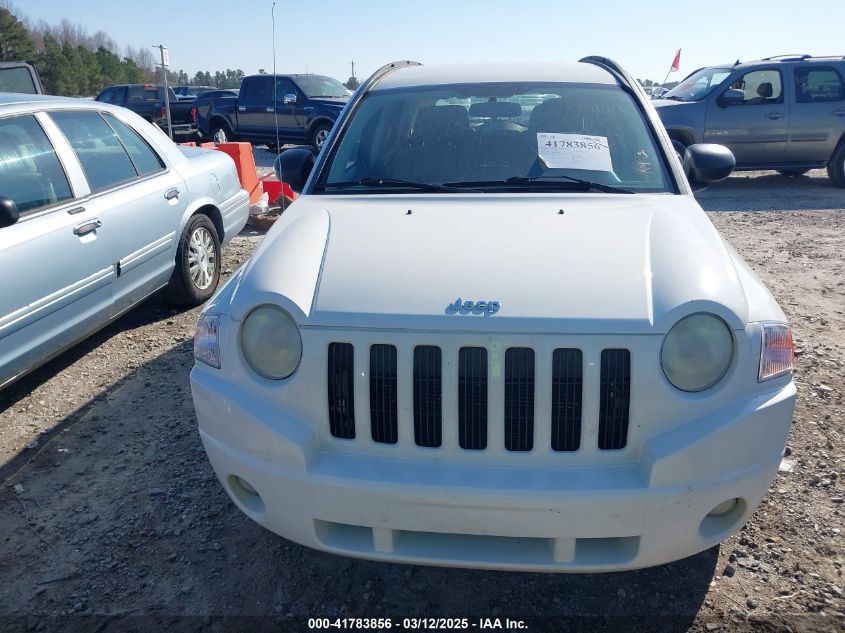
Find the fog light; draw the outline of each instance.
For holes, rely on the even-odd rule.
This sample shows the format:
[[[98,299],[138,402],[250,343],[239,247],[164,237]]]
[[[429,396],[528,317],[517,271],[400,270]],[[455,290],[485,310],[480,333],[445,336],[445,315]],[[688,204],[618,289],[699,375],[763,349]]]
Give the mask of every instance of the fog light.
[[[738,498],[734,498],[725,501],[719,504],[710,511],[707,515],[708,517],[717,518],[725,516],[733,511],[736,507],[738,503]]]
[[[254,487],[245,480],[237,476],[234,477],[237,484],[243,488],[247,493],[254,495],[258,494]]]

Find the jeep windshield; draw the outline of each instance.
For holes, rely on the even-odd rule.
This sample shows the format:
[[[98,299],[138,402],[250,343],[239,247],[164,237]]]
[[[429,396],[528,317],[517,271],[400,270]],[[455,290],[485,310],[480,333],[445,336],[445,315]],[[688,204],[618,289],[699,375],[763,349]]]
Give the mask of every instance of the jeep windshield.
[[[565,83],[510,82],[408,87],[373,91],[358,104],[313,187],[314,193],[333,194],[364,193],[412,193],[424,190],[441,194],[457,190],[479,192],[548,191],[625,193],[672,191],[663,156],[641,110],[631,95],[616,85]]]
[[[707,96],[731,74],[732,68],[706,68],[698,71],[686,78],[675,87],[662,96],[661,99],[665,99],[681,101],[699,101],[703,99]]]

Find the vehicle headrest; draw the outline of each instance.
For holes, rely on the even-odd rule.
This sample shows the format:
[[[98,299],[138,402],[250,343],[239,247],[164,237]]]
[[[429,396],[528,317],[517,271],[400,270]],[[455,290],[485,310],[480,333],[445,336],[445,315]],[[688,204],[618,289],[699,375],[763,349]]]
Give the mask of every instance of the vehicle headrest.
[[[413,137],[419,142],[425,139],[434,139],[452,136],[469,129],[469,115],[466,107],[459,105],[447,105],[443,106],[427,106],[422,108],[417,115],[414,126]]]
[[[765,82],[758,85],[757,93],[760,97],[767,98],[771,98],[773,95],[773,90],[772,83],[769,82]]]
[[[529,122],[529,128],[533,128],[539,131],[564,133],[569,132],[579,132],[583,130],[585,114],[580,106],[571,100],[560,98],[555,98],[542,102],[533,108]]]
[[[469,116],[476,118],[509,118],[522,116],[522,107],[517,103],[501,101],[489,101],[487,102],[480,102],[471,104],[469,110]]]

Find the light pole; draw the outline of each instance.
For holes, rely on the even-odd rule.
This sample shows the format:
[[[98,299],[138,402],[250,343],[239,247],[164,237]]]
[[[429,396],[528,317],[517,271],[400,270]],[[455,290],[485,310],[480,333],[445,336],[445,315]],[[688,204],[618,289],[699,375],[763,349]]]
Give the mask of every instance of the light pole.
[[[167,67],[169,64],[169,57],[168,50],[165,46],[160,44],[152,46],[159,49],[161,54],[161,64],[163,79],[167,127],[167,131],[171,140],[173,140],[172,124],[171,117],[167,71]]]

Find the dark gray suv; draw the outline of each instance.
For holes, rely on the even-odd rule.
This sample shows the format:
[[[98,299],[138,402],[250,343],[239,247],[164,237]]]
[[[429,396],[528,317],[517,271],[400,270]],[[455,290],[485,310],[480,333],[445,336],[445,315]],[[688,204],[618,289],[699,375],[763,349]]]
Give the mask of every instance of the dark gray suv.
[[[727,146],[735,154],[738,170],[773,169],[788,175],[800,175],[811,169],[826,167],[831,180],[839,187],[845,187],[845,57],[812,57],[807,54],[766,58],[762,60],[703,68],[693,72],[662,98],[653,102],[677,150],[682,154],[686,146],[696,143],[716,143]]]

